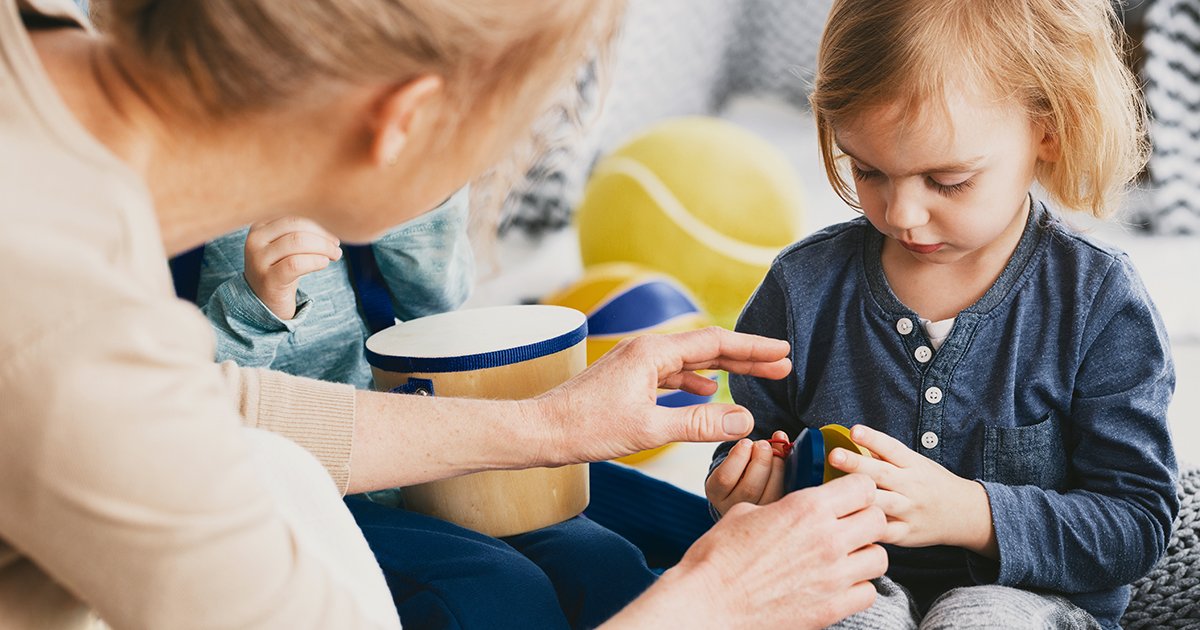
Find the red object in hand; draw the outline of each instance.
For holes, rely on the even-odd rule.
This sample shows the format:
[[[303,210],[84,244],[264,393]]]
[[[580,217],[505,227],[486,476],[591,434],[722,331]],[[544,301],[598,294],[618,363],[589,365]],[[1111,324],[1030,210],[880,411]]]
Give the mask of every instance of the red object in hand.
[[[774,456],[782,458],[788,457],[791,453],[793,449],[793,442],[785,439],[772,438],[767,440],[772,446]]]

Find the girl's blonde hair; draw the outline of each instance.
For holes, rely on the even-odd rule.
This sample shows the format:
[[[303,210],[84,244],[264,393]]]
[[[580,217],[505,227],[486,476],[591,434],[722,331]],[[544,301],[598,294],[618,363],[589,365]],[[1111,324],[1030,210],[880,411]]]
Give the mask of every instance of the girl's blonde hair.
[[[985,85],[988,92],[1014,101],[1058,140],[1058,161],[1038,163],[1036,179],[1058,205],[1102,217],[1144,166],[1149,154],[1145,111],[1135,79],[1123,61],[1125,38],[1110,0],[837,0],[832,7],[820,45],[814,90],[810,98],[817,126],[820,151],[830,181],[840,198],[859,209],[853,186],[838,163],[845,157],[835,147],[834,130],[871,108],[897,103],[903,112],[917,112],[923,106],[945,107],[945,94],[963,79]]]

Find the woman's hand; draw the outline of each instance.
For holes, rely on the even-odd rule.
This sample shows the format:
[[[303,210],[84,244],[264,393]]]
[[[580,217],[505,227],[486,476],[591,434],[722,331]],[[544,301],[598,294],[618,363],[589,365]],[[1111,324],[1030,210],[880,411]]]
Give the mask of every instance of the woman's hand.
[[[575,378],[534,400],[550,431],[543,442],[540,460],[566,464],[587,461],[603,461],[676,441],[707,442],[732,440],[746,435],[754,425],[750,413],[740,405],[715,403],[679,408],[660,407],[656,404],[658,387],[680,389],[705,396],[715,393],[718,385],[708,378],[697,374],[697,370],[716,369],[774,379],[784,378],[791,368],[788,342],[712,328],[667,335],[647,335],[623,341]]]
[[[325,268],[333,261],[340,259],[342,255],[338,239],[311,220],[295,217],[287,217],[252,225],[246,239],[244,273],[247,283],[264,305],[283,321],[294,318],[297,309],[296,294],[299,279],[305,275]]]
[[[690,548],[682,560],[636,601],[602,627],[608,629],[658,627],[668,624],[684,628],[773,628],[806,629],[822,628],[872,605],[876,594],[870,580],[881,576],[887,569],[887,554],[875,543],[887,527],[882,510],[871,505],[876,493],[872,482],[863,475],[850,475],[817,487],[794,492],[765,507],[740,502]]]
[[[720,514],[724,515],[737,503],[746,502],[758,505],[766,505],[782,498],[784,491],[783,483],[785,463],[783,458],[775,456],[772,444],[765,440],[754,441],[743,439],[733,446],[722,463],[710,474],[705,484],[706,495],[709,501]],[[786,433],[777,430],[772,438],[787,440]]]
[[[888,516],[887,534],[880,541],[906,547],[922,547],[936,545],[948,545],[962,547],[992,558],[998,557],[989,501],[982,484],[956,476],[939,464],[913,451],[891,436],[859,424],[851,430],[851,439],[875,453],[874,459],[839,448],[830,453],[829,463],[836,468],[849,473],[864,473],[878,485],[876,503]]]

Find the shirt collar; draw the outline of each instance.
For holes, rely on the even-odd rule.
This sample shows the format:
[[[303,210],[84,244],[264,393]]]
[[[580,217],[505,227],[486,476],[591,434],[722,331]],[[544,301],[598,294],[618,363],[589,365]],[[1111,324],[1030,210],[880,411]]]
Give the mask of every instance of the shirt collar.
[[[975,303],[962,312],[967,313],[985,314],[1000,304],[1013,289],[1041,242],[1042,228],[1052,220],[1053,216],[1044,202],[1033,200],[1020,240],[1000,276],[984,295]],[[866,279],[870,290],[877,303],[887,312],[917,316],[913,311],[902,303],[892,290],[882,268],[881,255],[884,236],[867,222],[865,227],[866,235],[863,241],[862,257]]]

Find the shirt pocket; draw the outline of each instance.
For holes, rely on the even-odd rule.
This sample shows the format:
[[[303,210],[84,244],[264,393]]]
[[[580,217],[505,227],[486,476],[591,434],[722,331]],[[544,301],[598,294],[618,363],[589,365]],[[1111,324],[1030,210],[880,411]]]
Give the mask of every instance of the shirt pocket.
[[[984,436],[983,479],[1012,486],[1030,485],[1048,489],[1064,489],[1067,475],[1067,465],[1061,430],[1055,414],[1051,411],[1036,424],[1016,427],[1000,427],[986,426]]]

